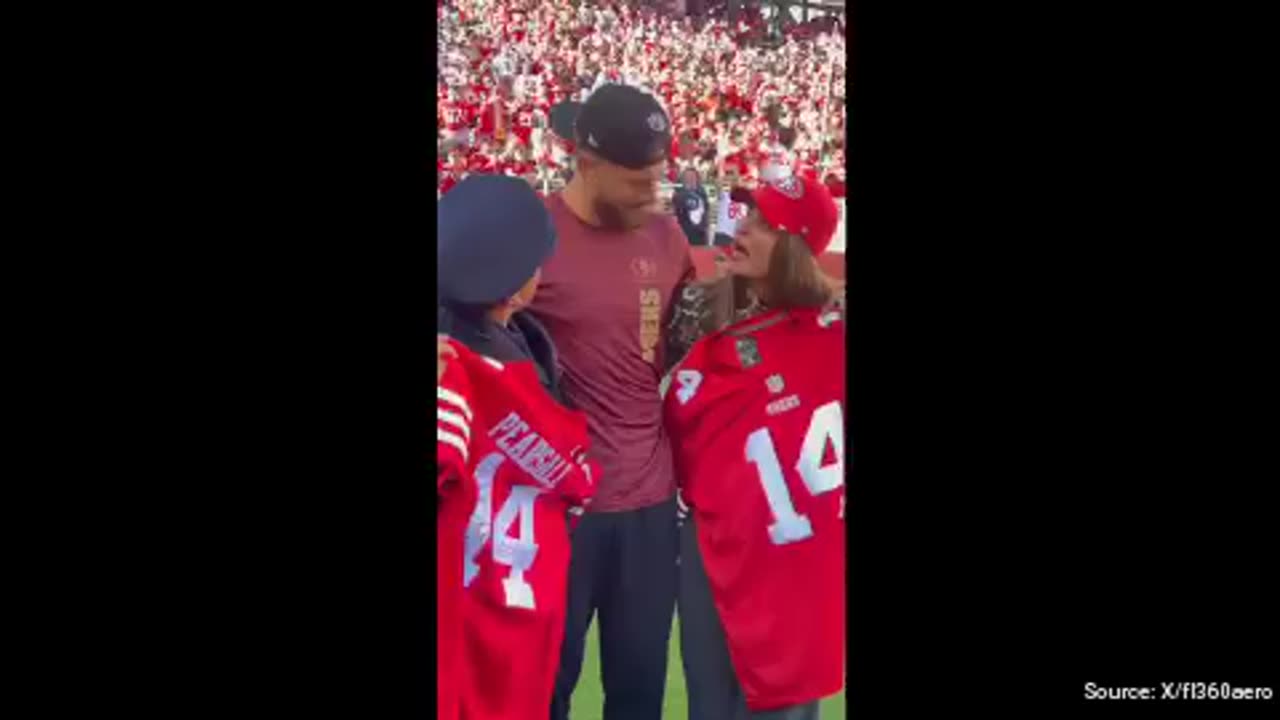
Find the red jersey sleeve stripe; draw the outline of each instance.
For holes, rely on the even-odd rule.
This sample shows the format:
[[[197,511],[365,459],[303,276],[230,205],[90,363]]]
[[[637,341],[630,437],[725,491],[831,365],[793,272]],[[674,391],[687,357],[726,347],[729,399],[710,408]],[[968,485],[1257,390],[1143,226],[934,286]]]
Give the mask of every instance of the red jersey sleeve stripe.
[[[438,428],[437,437],[438,443],[446,444],[455,448],[459,451],[464,462],[468,459],[467,443],[459,436],[449,431]]]
[[[470,441],[470,428],[468,422],[462,415],[443,408],[438,408],[438,423],[451,426],[457,429],[468,442]]]
[[[455,392],[446,388],[437,386],[437,395],[438,401],[452,405],[470,422],[473,418],[472,413],[467,402],[462,396]]]

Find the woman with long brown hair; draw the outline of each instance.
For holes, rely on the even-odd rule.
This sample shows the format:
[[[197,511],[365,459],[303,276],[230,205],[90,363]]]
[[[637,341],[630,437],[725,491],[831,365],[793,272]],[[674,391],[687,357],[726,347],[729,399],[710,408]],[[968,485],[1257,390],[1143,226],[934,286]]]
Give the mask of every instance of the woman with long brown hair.
[[[730,194],[730,201],[749,207],[747,217],[740,222],[725,255],[718,257],[716,277],[686,287],[672,314],[666,358],[682,359],[697,340],[728,325],[762,313],[768,308],[821,307],[844,311],[844,283],[825,274],[816,260],[830,244],[838,222],[838,212],[827,188],[806,178],[792,177],[773,184],[766,184],[757,192],[739,188]],[[783,192],[784,187],[806,193],[807,202],[794,201]],[[762,206],[755,197],[763,198]]]
[[[817,720],[820,699],[840,691],[844,682],[844,448],[845,354],[842,292],[821,270],[816,259],[828,248],[839,220],[836,206],[825,186],[815,179],[790,176],[732,196],[750,209],[735,234],[719,278],[688,288],[675,310],[669,351],[678,358],[664,401],[666,426],[671,438],[683,513],[677,607],[691,720]]]

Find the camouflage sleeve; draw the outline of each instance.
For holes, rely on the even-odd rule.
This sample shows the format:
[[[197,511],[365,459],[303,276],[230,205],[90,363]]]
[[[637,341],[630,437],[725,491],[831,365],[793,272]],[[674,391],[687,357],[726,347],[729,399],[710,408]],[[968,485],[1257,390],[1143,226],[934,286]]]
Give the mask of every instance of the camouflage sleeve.
[[[697,340],[705,335],[710,313],[707,290],[703,284],[686,284],[675,302],[666,334],[666,356],[667,372],[684,358]]]
[[[718,322],[716,308],[731,301],[732,295],[727,278],[710,283],[692,283],[682,289],[672,309],[665,337],[665,374],[681,361],[699,339],[718,330],[727,322],[739,322],[763,312],[764,307],[757,298],[749,296],[750,305],[732,312],[726,307],[721,307],[720,317],[730,316]],[[839,312],[843,318],[846,314],[845,295],[842,288],[832,299],[828,307]]]

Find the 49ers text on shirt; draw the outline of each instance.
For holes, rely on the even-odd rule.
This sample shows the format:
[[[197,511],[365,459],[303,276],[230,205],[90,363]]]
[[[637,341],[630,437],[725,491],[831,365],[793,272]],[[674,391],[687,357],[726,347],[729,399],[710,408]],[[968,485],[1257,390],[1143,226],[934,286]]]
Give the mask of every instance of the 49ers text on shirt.
[[[643,360],[647,362],[656,362],[656,352],[661,336],[662,297],[659,291],[653,288],[640,289],[640,324],[639,337]]]

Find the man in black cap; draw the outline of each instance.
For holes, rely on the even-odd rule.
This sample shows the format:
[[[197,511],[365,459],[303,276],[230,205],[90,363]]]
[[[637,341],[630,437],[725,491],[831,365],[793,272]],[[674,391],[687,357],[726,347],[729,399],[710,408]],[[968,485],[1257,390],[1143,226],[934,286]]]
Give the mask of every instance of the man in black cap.
[[[532,302],[539,285],[540,268],[556,247],[556,233],[543,202],[526,182],[514,177],[491,175],[470,175],[439,200],[437,207],[439,304],[438,329],[474,351],[500,361],[534,360],[544,387],[560,401],[555,348],[544,327],[527,312],[520,312]]]
[[[563,191],[546,200],[560,245],[543,267],[542,284],[530,311],[541,320],[558,346],[565,399],[587,415],[592,440],[590,456],[602,466],[596,495],[573,535],[566,631],[551,718],[568,720],[569,701],[581,671],[585,637],[594,614],[599,618],[604,720],[660,720],[675,599],[678,544],[674,471],[670,446],[663,428],[659,383],[674,358],[665,358],[662,333],[675,297],[694,274],[689,245],[674,217],[659,212],[658,184],[665,175],[672,136],[668,115],[653,96],[629,86],[604,84],[583,103],[560,107],[552,113],[553,131],[574,145],[575,174]]]

